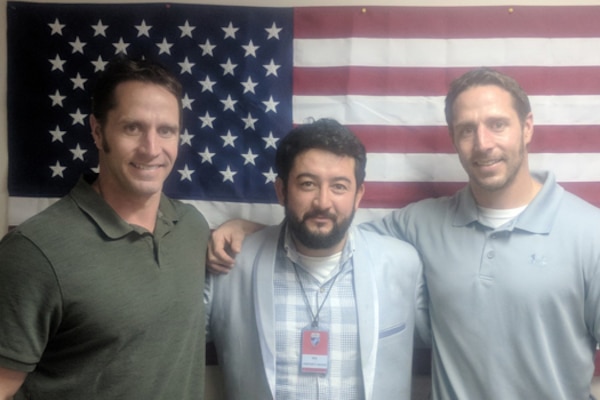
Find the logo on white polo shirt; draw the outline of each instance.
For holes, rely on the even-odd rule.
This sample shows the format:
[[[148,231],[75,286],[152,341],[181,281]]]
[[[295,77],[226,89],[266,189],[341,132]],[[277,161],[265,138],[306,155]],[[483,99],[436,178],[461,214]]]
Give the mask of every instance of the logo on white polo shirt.
[[[530,259],[530,264],[535,265],[541,266],[545,266],[547,265],[547,261],[545,256],[537,254],[531,254]]]

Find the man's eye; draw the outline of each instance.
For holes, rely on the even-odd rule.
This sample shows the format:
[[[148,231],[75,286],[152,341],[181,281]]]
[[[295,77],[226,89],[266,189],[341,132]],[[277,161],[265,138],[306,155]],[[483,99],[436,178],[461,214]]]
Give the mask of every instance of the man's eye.
[[[171,137],[175,135],[177,133],[175,129],[169,128],[163,128],[158,131],[161,136],[164,137]]]
[[[136,124],[125,125],[125,132],[129,134],[135,134],[139,132],[139,126]]]
[[[492,124],[492,129],[496,131],[498,131],[503,129],[507,126],[506,125],[505,121],[500,120],[498,121],[494,121]]]
[[[473,135],[475,131],[476,130],[472,127],[462,127],[458,129],[459,136],[466,137]]]
[[[300,185],[303,188],[308,189],[314,187],[314,182],[308,181],[303,181],[305,182],[301,182]]]

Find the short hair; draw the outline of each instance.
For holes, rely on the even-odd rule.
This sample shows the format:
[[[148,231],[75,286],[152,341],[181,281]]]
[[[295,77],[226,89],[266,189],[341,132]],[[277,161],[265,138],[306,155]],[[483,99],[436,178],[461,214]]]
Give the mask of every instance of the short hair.
[[[458,96],[463,92],[473,87],[491,85],[499,87],[509,93],[513,100],[513,107],[517,113],[522,125],[531,111],[530,103],[526,93],[515,79],[490,68],[482,67],[470,71],[455,79],[451,84],[445,100],[445,116],[448,127],[451,134],[453,131],[453,119],[454,121],[453,108],[454,104]]]
[[[357,184],[357,188],[364,183],[366,163],[366,152],[364,146],[352,131],[335,120],[324,118],[308,124],[299,125],[290,131],[281,141],[277,150],[275,163],[278,175],[286,188],[291,170],[297,155],[312,149],[321,149],[342,156],[352,157],[355,161],[355,177]]]
[[[161,65],[155,62],[144,59],[135,60],[121,55],[113,59],[108,63],[103,72],[97,79],[92,96],[92,113],[101,125],[105,124],[108,113],[117,106],[115,95],[115,90],[118,85],[124,82],[133,81],[137,81],[155,84],[163,87],[175,96],[178,102],[180,118],[181,123],[182,114],[182,85],[176,77]]]

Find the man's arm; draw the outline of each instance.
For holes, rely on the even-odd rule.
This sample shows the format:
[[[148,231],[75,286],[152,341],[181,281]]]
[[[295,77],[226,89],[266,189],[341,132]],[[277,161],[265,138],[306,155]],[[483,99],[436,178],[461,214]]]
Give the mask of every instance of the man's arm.
[[[0,367],[0,400],[11,400],[23,383],[27,375],[26,371],[24,372],[7,369]]]
[[[265,225],[242,219],[232,219],[222,224],[212,233],[208,248],[207,261],[207,265],[210,272],[217,274],[226,274],[234,267],[235,257],[241,250],[243,241],[246,236],[259,230],[264,228]]]
[[[415,332],[415,347],[420,348],[428,348],[432,346],[431,327],[429,315],[429,293],[426,284],[426,280],[422,270],[417,283],[416,308],[416,318],[415,323],[416,327]]]
[[[407,229],[406,214],[409,207],[406,207],[401,209],[395,210],[389,213],[382,218],[376,220],[360,223],[359,228],[374,232],[382,235],[394,237],[398,239],[410,242],[407,238]]]
[[[212,233],[208,248],[207,261],[207,265],[209,272],[216,274],[226,274],[233,268],[235,257],[241,250],[243,241],[246,236],[264,228],[266,225],[243,219],[232,219],[222,224]],[[360,225],[361,228],[401,239],[406,240],[404,221],[403,221],[406,208],[391,213],[381,220],[368,223],[364,223]]]

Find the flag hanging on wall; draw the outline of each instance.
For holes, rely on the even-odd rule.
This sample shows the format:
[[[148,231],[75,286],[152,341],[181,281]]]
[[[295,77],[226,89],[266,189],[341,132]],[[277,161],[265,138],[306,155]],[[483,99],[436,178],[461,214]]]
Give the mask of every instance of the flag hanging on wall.
[[[180,142],[180,156],[165,187],[167,194],[198,206],[213,226],[235,215],[274,224],[283,217],[272,187],[275,176],[273,161],[277,142],[295,125],[326,116],[349,126],[364,141],[368,154],[366,193],[357,220],[366,220],[421,198],[451,194],[467,182],[453,149],[444,122],[443,99],[450,81],[471,68],[488,65],[516,78],[530,95],[536,131],[530,149],[531,169],[551,169],[563,187],[600,206],[600,6],[542,7],[321,7],[277,8],[218,6],[183,4],[61,4],[8,2],[8,62],[9,224],[16,225],[61,196],[73,186],[81,173],[97,168],[97,155],[89,133],[90,90],[109,59],[119,54],[156,59],[179,76],[184,86],[183,109],[184,124]]]

